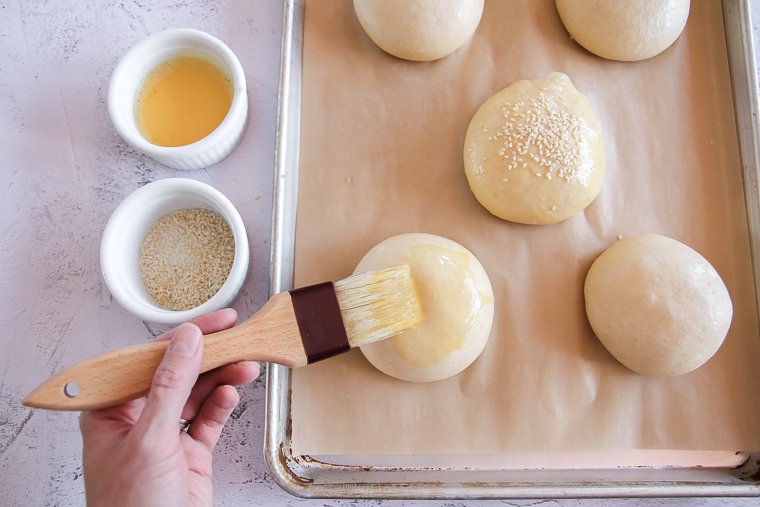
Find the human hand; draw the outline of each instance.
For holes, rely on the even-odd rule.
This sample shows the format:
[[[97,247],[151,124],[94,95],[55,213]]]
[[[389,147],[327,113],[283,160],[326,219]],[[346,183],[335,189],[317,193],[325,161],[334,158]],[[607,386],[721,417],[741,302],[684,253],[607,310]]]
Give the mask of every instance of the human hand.
[[[147,396],[112,408],[83,412],[80,417],[80,429],[83,439],[83,464],[87,504],[91,506],[162,506],[212,505],[212,452],[229,417],[240,398],[234,386],[251,383],[260,373],[259,365],[253,361],[227,365],[199,376],[203,342],[200,336],[233,327],[238,315],[233,309],[224,309],[200,317],[169,331],[157,339],[172,340],[155,374]],[[180,431],[179,418],[193,420],[188,432]]]

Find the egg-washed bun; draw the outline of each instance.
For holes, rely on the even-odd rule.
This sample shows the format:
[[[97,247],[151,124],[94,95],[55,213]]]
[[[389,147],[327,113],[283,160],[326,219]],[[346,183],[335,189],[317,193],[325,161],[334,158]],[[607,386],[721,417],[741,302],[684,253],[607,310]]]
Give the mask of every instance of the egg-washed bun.
[[[549,224],[564,220],[587,207],[598,196],[604,176],[605,154],[600,123],[585,96],[578,92],[565,74],[554,72],[541,79],[518,81],[489,98],[476,112],[467,129],[464,146],[464,166],[466,177],[477,200],[494,215],[509,221],[527,224]]]
[[[426,61],[437,60],[450,54],[465,44],[475,31],[480,21],[484,6],[484,0],[354,0],[354,7],[358,20],[369,37],[384,51],[399,58],[415,61]]]
[[[572,38],[588,51],[604,58],[623,61],[636,61],[650,58],[662,52],[672,45],[684,29],[689,14],[690,0],[556,0],[556,5],[561,19]]]
[[[635,372],[653,376],[673,376],[691,372],[709,360],[720,347],[729,329],[733,312],[730,296],[720,276],[707,260],[691,248],[675,240],[655,234],[643,234],[618,241],[598,257],[592,265],[587,275],[584,289],[586,310],[590,324],[600,341],[615,358]]]
[[[385,268],[403,264],[409,265],[415,282],[424,319],[417,327],[385,340],[361,347],[361,351],[373,366],[392,377],[413,382],[427,382],[445,379],[461,372],[477,358],[484,348],[489,336],[494,314],[494,296],[488,276],[480,263],[472,253],[454,241],[434,235],[419,233],[408,233],[386,239],[370,250],[358,264],[355,273]]]

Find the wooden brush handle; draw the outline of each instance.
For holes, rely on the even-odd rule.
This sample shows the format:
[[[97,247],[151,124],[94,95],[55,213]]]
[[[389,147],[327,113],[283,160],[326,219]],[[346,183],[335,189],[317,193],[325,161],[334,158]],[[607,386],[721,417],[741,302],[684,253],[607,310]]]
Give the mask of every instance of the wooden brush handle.
[[[30,407],[58,410],[86,410],[110,407],[141,396],[149,390],[154,373],[170,341],[159,341],[119,349],[98,355],[75,364],[52,377],[38,387],[23,400],[23,404]],[[244,360],[255,360],[279,363],[291,367],[304,366],[307,361],[289,293],[285,292],[275,296],[256,314],[238,326],[204,337],[201,373],[208,371],[223,365]]]

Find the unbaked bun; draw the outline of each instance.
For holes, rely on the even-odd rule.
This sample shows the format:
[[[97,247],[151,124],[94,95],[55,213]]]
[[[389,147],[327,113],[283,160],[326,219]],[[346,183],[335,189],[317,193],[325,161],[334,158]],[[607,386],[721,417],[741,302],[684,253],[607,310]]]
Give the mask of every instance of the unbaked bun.
[[[399,58],[415,61],[426,61],[437,60],[450,54],[465,44],[476,30],[483,12],[484,0],[354,0],[354,7],[357,17],[368,36],[384,51]]]
[[[605,157],[601,126],[585,96],[578,92],[565,74],[554,72],[542,79],[518,81],[489,98],[477,111],[469,124],[464,143],[464,166],[466,177],[477,200],[494,215],[509,221],[527,224],[547,224],[562,221],[587,207],[598,195],[603,181]]]
[[[672,45],[684,29],[689,14],[690,0],[556,0],[556,5],[563,23],[573,39],[590,52],[608,59],[624,61],[636,61],[650,58],[662,52]]]
[[[361,347],[362,352],[373,366],[390,376],[407,381],[424,382],[441,380],[460,373],[477,358],[484,348],[489,336],[494,314],[494,296],[489,279],[481,264],[472,253],[454,241],[430,234],[410,233],[389,238],[372,248],[358,264],[355,273],[406,264],[410,266],[417,289],[424,320],[417,327],[385,340]]]
[[[647,375],[658,376],[671,376],[685,374],[699,367],[711,358],[721,345],[728,331],[732,318],[732,303],[726,287],[718,274],[706,259],[689,247],[675,240],[655,234],[643,234],[618,241],[597,258],[588,272],[584,288],[586,309],[589,321],[597,337],[612,355],[631,370]]]

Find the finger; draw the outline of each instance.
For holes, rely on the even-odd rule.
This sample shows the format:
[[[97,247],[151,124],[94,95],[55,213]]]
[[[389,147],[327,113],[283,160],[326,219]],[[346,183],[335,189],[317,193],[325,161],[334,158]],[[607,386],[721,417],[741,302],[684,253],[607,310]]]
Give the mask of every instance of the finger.
[[[160,435],[173,434],[178,433],[178,422],[183,408],[198,377],[202,353],[201,331],[195,324],[185,323],[177,328],[155,373],[146,401],[145,406],[138,422],[147,433],[156,433]]]
[[[248,384],[257,378],[260,373],[260,367],[258,363],[246,361],[224,366],[211,371],[200,376],[192,390],[187,402],[183,409],[181,417],[188,420],[193,419],[198,412],[204,400],[220,385],[227,385],[236,386]]]
[[[235,407],[239,401],[239,395],[234,387],[227,385],[223,385],[216,388],[203,403],[197,416],[190,427],[188,434],[195,440],[199,442],[212,452],[221,434],[223,428]]]
[[[120,424],[129,428],[133,426],[139,418],[145,403],[145,396],[137,399],[131,400],[117,406],[103,409],[82,411],[79,418],[80,430],[83,435],[91,433],[97,432],[99,427],[106,423],[111,423]]]
[[[227,329],[235,325],[238,317],[236,310],[229,308],[224,308],[195,318],[189,321],[198,326],[203,334],[209,334]],[[178,328],[174,328],[156,337],[156,341],[170,340]]]

